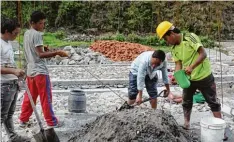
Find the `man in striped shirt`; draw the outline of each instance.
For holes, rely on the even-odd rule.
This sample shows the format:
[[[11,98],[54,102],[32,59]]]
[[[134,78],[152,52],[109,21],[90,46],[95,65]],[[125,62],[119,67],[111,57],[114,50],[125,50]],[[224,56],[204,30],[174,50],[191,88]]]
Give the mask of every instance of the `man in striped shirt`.
[[[213,112],[214,117],[222,118],[221,114],[221,110],[220,103],[217,102],[216,86],[213,75],[211,69],[210,63],[202,43],[197,35],[193,33],[188,33],[182,34],[179,29],[173,26],[174,25],[166,20],[158,25],[156,32],[160,39],[164,39],[169,45],[173,45],[172,50],[171,48],[173,58],[175,62],[175,71],[183,69],[185,70],[186,74],[190,76],[190,82],[191,84],[189,88],[183,89],[183,105],[182,103],[184,114],[184,128],[189,130],[190,126],[190,118],[192,110],[193,102],[193,95],[197,89],[201,91],[212,112]],[[173,77],[172,83],[176,83],[176,81]],[[224,139],[227,139],[226,135]]]

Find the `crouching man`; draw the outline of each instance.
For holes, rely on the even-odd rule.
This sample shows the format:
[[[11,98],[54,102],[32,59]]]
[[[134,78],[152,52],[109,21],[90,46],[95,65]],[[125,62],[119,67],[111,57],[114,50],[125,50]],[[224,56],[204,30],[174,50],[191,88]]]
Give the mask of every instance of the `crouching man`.
[[[151,103],[151,108],[156,109],[157,107],[157,80],[158,82],[157,70],[161,70],[164,83],[167,90],[166,96],[167,94],[167,97],[170,92],[169,85],[167,67],[167,63],[165,60],[165,53],[161,50],[157,50],[155,51],[147,51],[142,53],[132,62],[130,71],[129,76],[129,83],[128,94],[129,98],[128,103],[130,105],[135,103],[140,104],[141,104],[142,100],[142,96],[144,87],[145,84],[148,93],[151,98],[150,104]]]

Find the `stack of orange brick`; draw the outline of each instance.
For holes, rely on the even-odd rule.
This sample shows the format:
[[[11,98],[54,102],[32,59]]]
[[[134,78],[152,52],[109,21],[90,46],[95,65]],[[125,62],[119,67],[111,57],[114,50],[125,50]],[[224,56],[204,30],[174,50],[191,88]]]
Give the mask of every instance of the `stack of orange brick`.
[[[110,41],[107,40],[103,41],[97,41],[93,43],[90,47],[93,51],[102,53],[102,54],[108,58],[109,58],[114,61],[131,61],[135,59],[139,54],[145,51],[152,51],[153,49],[153,48],[139,44],[135,43],[124,42],[114,41]]]

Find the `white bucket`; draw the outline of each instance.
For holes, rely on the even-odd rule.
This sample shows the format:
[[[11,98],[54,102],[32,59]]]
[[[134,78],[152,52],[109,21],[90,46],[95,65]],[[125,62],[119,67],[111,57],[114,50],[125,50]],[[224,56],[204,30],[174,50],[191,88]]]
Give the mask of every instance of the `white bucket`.
[[[211,117],[207,118],[202,118],[200,122],[201,128],[201,142],[222,142],[224,137],[224,133],[226,126],[226,125],[225,121],[219,118]]]

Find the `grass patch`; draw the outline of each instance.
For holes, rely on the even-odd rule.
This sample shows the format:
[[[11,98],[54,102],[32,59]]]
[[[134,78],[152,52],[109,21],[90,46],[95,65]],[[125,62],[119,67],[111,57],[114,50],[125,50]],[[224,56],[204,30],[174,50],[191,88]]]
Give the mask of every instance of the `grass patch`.
[[[88,47],[90,46],[92,42],[76,41],[65,41],[61,39],[58,39],[64,36],[61,32],[52,33],[48,32],[49,33],[44,33],[43,38],[44,45],[47,45],[52,48],[57,48],[71,45],[72,46],[77,46]],[[22,47],[23,45],[23,34],[25,31],[26,30],[22,30],[19,38],[19,35],[16,40],[18,41],[20,37],[20,42]]]

